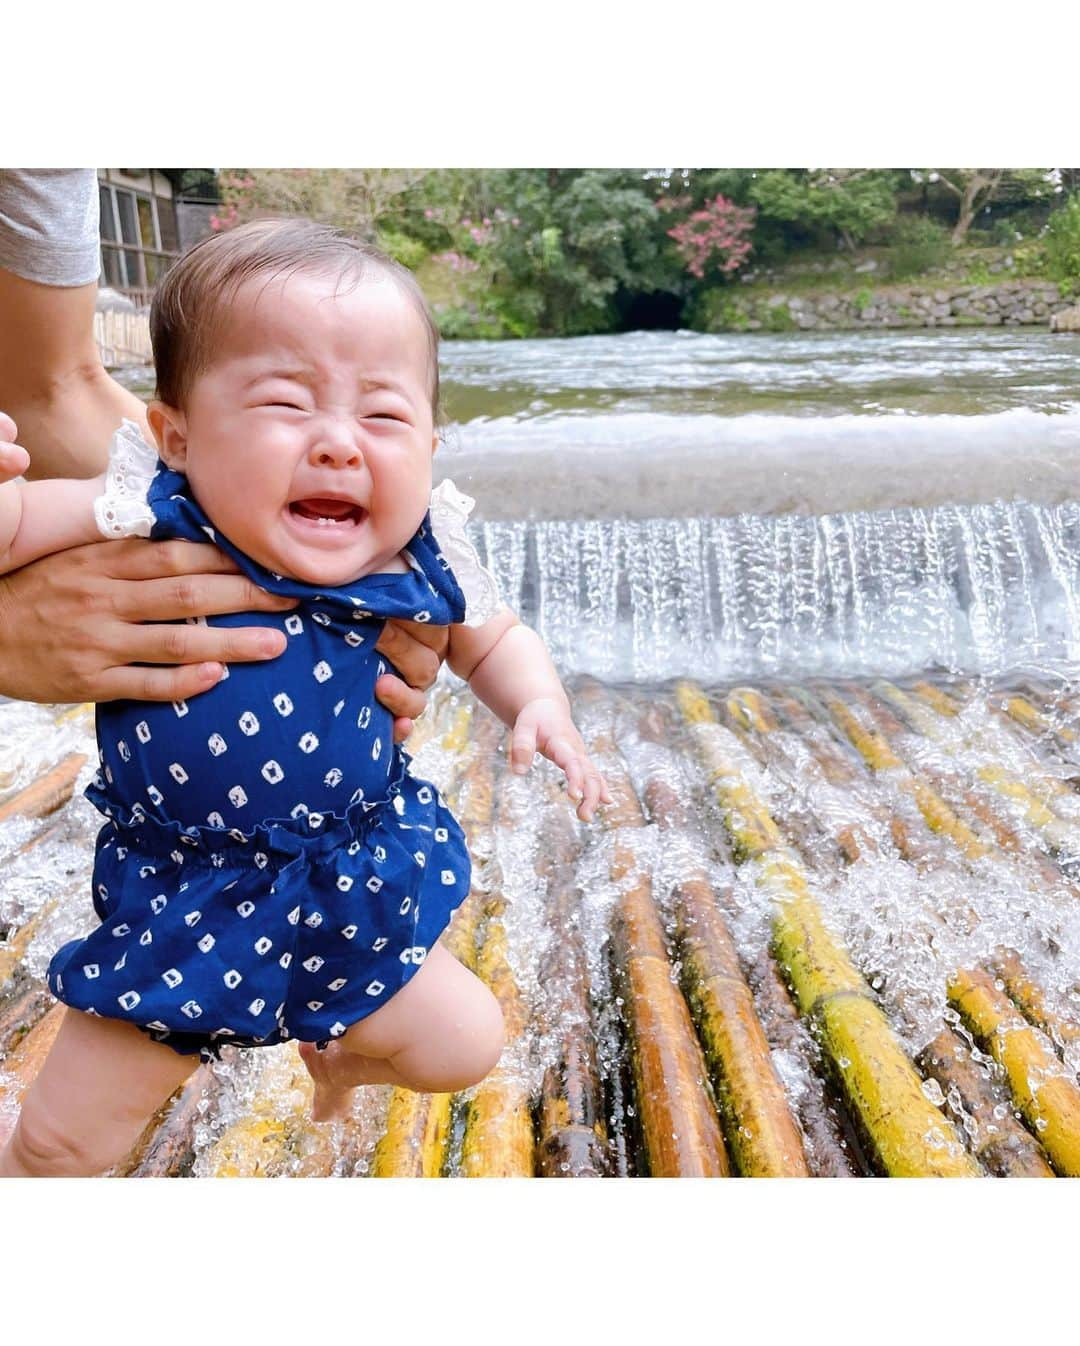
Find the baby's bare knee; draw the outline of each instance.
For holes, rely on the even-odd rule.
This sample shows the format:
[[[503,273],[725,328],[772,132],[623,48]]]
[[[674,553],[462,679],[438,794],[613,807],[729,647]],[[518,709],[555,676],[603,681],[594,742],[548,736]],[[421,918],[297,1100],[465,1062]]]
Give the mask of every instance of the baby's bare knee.
[[[438,1041],[430,1040],[421,1047],[401,1055],[412,1058],[399,1064],[410,1077],[414,1087],[424,1092],[457,1092],[479,1083],[495,1068],[502,1054],[505,1038],[503,1016],[497,1000],[487,987],[478,982],[478,989],[448,1017],[446,1029]]]
[[[14,1174],[37,1177],[91,1177],[105,1172],[123,1157],[124,1150],[116,1154],[113,1148],[103,1143],[104,1137],[70,1133],[54,1125],[48,1115],[24,1111],[11,1137],[4,1165]]]

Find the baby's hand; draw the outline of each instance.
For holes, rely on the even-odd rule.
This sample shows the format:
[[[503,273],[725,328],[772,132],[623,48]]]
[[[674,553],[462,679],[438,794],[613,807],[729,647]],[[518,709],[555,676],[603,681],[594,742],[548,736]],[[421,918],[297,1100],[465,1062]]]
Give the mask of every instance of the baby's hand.
[[[511,766],[515,774],[527,774],[537,749],[563,770],[567,778],[569,796],[577,805],[577,816],[583,821],[591,821],[597,803],[611,803],[612,799],[605,781],[587,754],[584,743],[573,722],[567,705],[556,698],[541,698],[529,702],[523,707],[514,724],[510,747]]]
[[[26,450],[16,443],[17,429],[16,423],[5,413],[0,412],[0,484],[9,481],[25,473],[30,463],[30,457]]]

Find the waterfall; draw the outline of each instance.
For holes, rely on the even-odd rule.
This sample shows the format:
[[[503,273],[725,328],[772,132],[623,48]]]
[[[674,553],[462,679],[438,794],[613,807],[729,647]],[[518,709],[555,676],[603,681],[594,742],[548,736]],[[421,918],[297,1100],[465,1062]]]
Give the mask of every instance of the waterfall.
[[[995,503],[812,516],[786,515],[628,520],[496,521],[475,525],[473,535],[509,604],[540,631],[564,674],[585,673],[604,679],[650,681],[688,674],[720,682],[746,677],[897,675],[937,667],[959,672],[993,673],[1024,665],[1052,663],[1080,658],[1080,504]]]

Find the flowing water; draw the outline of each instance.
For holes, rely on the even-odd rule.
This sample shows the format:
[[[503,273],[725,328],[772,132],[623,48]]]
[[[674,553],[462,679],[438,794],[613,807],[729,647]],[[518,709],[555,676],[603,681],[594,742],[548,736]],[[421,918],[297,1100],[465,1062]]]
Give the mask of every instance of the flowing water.
[[[716,762],[768,811],[804,866],[810,893],[913,1057],[947,1024],[967,1033],[945,991],[956,968],[991,967],[1001,945],[1013,947],[1063,1023],[1080,1013],[1080,697],[1080,345],[1067,336],[996,331],[733,336],[656,333],[543,342],[446,344],[442,369],[448,424],[436,468],[479,499],[472,531],[507,600],[540,630],[575,691],[577,717],[607,772],[628,778],[641,801],[665,785],[688,806],[685,819],[665,829],[648,810],[611,828],[570,826],[554,769],[544,763],[526,780],[497,776],[495,815],[473,827],[482,952],[497,947],[526,1030],[509,1046],[500,1083],[534,1109],[582,1014],[596,1055],[609,1172],[659,1171],[642,1116],[649,1104],[627,1054],[638,1012],[611,934],[636,882],[647,884],[669,939],[678,925],[677,895],[688,872],[703,872],[735,942],[814,1173],[860,1167],[836,1113],[819,1043],[766,988],[772,906],[754,861],[738,854],[715,796]],[[316,1144],[298,1123],[306,1096],[287,1048],[225,1059],[197,1124],[192,1172],[372,1172],[388,1093],[365,1090],[350,1128]],[[0,890],[0,923],[14,933],[39,914],[23,963],[38,978],[58,942],[85,927],[92,809],[76,799],[49,843],[22,853],[27,824],[0,825],[7,874]],[[72,729],[46,708],[6,706],[0,785],[7,794],[71,747]],[[472,769],[439,739],[450,714],[471,699],[448,679],[435,711],[442,718],[417,764],[449,791]],[[924,1091],[972,1144],[984,1131],[965,1101],[927,1077]],[[277,1144],[275,1166],[252,1170],[235,1136],[253,1114]],[[473,1091],[456,1103],[447,1172],[468,1172]],[[715,723],[685,728],[676,679],[704,686]],[[1018,1115],[989,1056],[964,1038],[1009,1116]],[[569,1011],[565,961],[580,957],[587,1007]],[[1075,1081],[1077,1041],[1056,1036],[1057,1070]]]

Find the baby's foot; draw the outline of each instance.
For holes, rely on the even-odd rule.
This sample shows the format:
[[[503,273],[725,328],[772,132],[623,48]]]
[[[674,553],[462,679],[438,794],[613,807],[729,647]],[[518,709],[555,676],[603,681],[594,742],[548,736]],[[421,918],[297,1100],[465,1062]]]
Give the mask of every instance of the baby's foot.
[[[343,1049],[338,1043],[331,1043],[321,1052],[314,1043],[302,1042],[298,1045],[300,1056],[314,1083],[314,1093],[311,1111],[312,1120],[316,1122],[328,1121],[347,1115],[354,1085],[342,1083],[341,1060]]]

